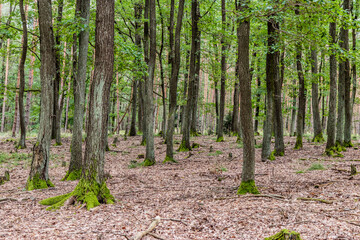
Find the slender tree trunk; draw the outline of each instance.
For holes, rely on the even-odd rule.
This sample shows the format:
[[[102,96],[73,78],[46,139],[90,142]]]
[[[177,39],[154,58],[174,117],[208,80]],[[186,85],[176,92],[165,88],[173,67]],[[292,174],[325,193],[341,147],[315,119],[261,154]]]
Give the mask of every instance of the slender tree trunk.
[[[67,95],[66,104],[65,115],[64,132],[68,131],[67,130],[68,124],[68,120],[69,114],[68,116],[70,94],[71,86],[71,79],[73,75],[72,71],[76,70],[72,67],[69,74],[68,80]],[[73,46],[71,48],[71,52],[70,63],[71,63],[75,62],[73,60],[74,56],[75,58],[77,57],[73,55],[75,54],[74,51],[74,43]]]
[[[84,116],[85,96],[85,87],[87,67],[88,44],[89,40],[89,29],[84,27],[84,30],[80,32],[79,37],[79,53],[78,57],[77,66],[76,76],[73,83],[74,89],[74,108],[73,127],[73,131],[71,143],[71,157],[68,171],[64,178],[66,180],[74,180],[79,179],[82,167],[82,142],[83,120]],[[82,19],[84,25],[88,26],[89,22],[90,10],[90,0],[82,0],[78,2],[77,10],[78,8],[80,11],[80,16]]]
[[[296,120],[297,98],[296,84],[296,80],[295,77],[292,81],[292,89],[293,87],[292,96],[292,104],[291,117],[290,132],[290,136],[295,136],[296,134],[295,128],[296,124]]]
[[[20,70],[19,68],[17,75],[16,92],[15,99],[15,103],[14,116],[12,130],[12,137],[15,137],[17,132],[18,127],[19,113],[19,93],[18,89],[20,88]],[[19,66],[20,66],[21,58],[20,58],[19,62]],[[22,41],[23,43],[23,38]]]
[[[10,48],[10,39],[7,39],[7,51],[6,56],[7,54],[6,61],[5,72],[4,89],[4,93],[2,109],[2,115],[1,128],[1,132],[4,132],[5,128],[5,120],[6,108],[7,92],[8,78],[9,70],[9,66]]]
[[[239,82],[237,81],[235,81],[234,87],[233,104],[232,124],[232,131],[233,133],[238,134],[239,132],[239,123],[238,125],[239,119],[239,111],[240,95]],[[238,78],[238,74],[236,74],[236,78]]]
[[[337,76],[337,71],[336,67],[337,63],[336,58],[336,53],[333,47],[336,43],[336,19],[333,20],[330,24],[329,30],[330,42],[329,44],[331,49],[333,49],[330,53],[330,86],[329,107],[327,129],[327,137],[326,152],[328,155],[332,155],[334,150],[335,144],[336,119],[336,106],[337,84],[336,80]]]
[[[188,86],[189,76],[188,72],[189,68],[190,52],[188,49],[186,52],[185,68],[184,75],[184,84],[183,93],[183,97],[184,101],[186,99]],[[187,120],[185,118],[186,104],[185,104],[181,106],[181,132],[183,133],[184,126],[184,122]],[[187,39],[185,34],[185,36],[185,42],[187,46],[188,44]]]
[[[136,108],[138,103],[137,99],[138,92],[138,84],[140,84],[141,80],[140,74],[142,69],[136,68],[134,71],[133,90],[133,94],[131,123],[129,136],[136,136]],[[140,25],[141,23],[142,5],[140,2],[134,4],[135,20],[135,44],[138,52],[140,53],[141,51],[141,37],[139,33]],[[141,62],[141,59],[137,57],[135,61],[136,61],[136,65],[139,66]],[[140,131],[141,120],[140,111],[138,114],[139,125],[139,129]],[[139,107],[139,112],[140,110],[140,105]],[[141,102],[141,98],[140,101],[138,102]]]
[[[40,46],[41,66],[40,70],[41,86],[41,105],[39,130],[37,140],[33,148],[33,155],[31,164],[31,168],[27,182],[26,187],[27,190],[31,190],[53,186],[49,179],[48,170],[50,155],[51,132],[52,128],[53,100],[53,83],[56,75],[54,41],[54,37],[52,29],[52,11],[51,0],[39,0],[38,3],[40,35]]]
[[[238,57],[237,61],[239,62],[239,77],[241,97],[240,101],[240,112],[244,146],[243,151],[243,163],[241,184],[238,190],[237,194],[245,194],[249,192],[255,194],[259,193],[255,184],[255,155],[253,123],[251,95],[251,82],[249,64],[249,48],[250,26],[249,18],[241,21],[237,20]],[[249,1],[245,0],[238,0],[236,4],[237,9],[241,11],[245,10]]]
[[[148,48],[149,52],[148,65],[148,75],[146,76],[146,80],[144,84],[145,99],[145,103],[144,107],[145,113],[144,118],[145,116],[146,130],[146,154],[144,162],[144,166],[149,166],[155,164],[154,141],[154,120],[153,85],[154,78],[156,59],[156,9],[155,0],[147,0],[149,9],[149,25],[148,33],[149,31],[148,39],[145,44],[149,43]]]
[[[169,104],[168,125],[166,137],[166,145],[167,143],[166,156],[164,162],[170,161],[174,161],[173,146],[173,137],[175,125],[175,118],[177,106],[177,89],[179,72],[181,60],[180,46],[181,44],[181,34],[182,22],[184,10],[184,6],[185,0],[179,0],[179,5],[178,12],[176,29],[175,33],[174,52],[174,57],[171,61],[171,72],[170,85]]]
[[[345,106],[344,107],[345,116],[344,123],[344,138],[343,145],[346,147],[352,147],[353,145],[351,142],[352,115],[352,105],[350,93],[351,91],[351,81],[350,62],[349,57],[346,57],[344,61],[344,102]],[[345,53],[349,53],[349,31],[347,27],[343,27],[341,30],[342,35],[340,35],[342,42],[343,46],[342,47]],[[343,3],[343,9],[347,12],[349,17],[350,17],[350,0],[344,0]]]
[[[318,68],[317,53],[316,46],[315,48],[311,50],[311,54],[312,66],[311,65],[312,71],[312,112],[313,116],[314,134],[313,142],[323,142],[324,140],[322,133],[322,128],[320,118],[319,104],[318,87],[318,78],[319,80],[318,72]]]
[[[258,73],[256,77],[257,79],[257,86],[256,101],[255,118],[255,123],[254,130],[256,135],[259,135],[258,128],[259,124],[260,106],[260,102],[261,96],[260,92],[261,88],[261,80],[260,75],[259,73],[261,69],[260,68],[260,58],[258,58],[257,65],[257,71]]]
[[[21,59],[19,67],[20,77],[19,101],[20,126],[21,134],[20,139],[18,144],[18,148],[26,148],[25,140],[26,136],[26,129],[24,111],[24,104],[23,97],[24,99],[25,78],[25,74],[24,70],[27,52],[28,39],[27,32],[27,25],[25,11],[24,7],[23,0],[20,0],[19,4],[23,29],[23,41]]]
[[[299,103],[297,119],[296,126],[296,136],[297,136],[295,145],[295,149],[301,149],[303,146],[302,138],[303,138],[304,129],[305,111],[306,105],[305,86],[305,82],[303,70],[302,65],[302,45],[299,41],[297,44],[296,42],[296,65],[299,81]],[[295,14],[298,15],[300,14],[298,9],[298,5],[297,5],[295,10]]]
[[[353,88],[352,86],[351,109],[351,118],[353,118],[353,110],[355,102],[356,97],[357,85],[357,79],[356,60],[353,60],[352,67],[351,66],[352,74],[352,80]],[[356,33],[356,28],[353,28],[352,33],[352,46],[353,52],[356,52],[357,48],[356,43],[356,37],[357,31]],[[357,22],[358,16],[358,8],[359,2],[357,1],[353,7],[352,10],[354,15],[353,20],[355,22]],[[355,125],[354,123],[354,127],[356,127]],[[356,130],[355,133],[356,135]]]
[[[228,46],[226,38],[226,24],[227,26],[226,19],[226,2],[225,0],[221,0],[222,23],[222,27],[221,48],[221,82],[220,99],[220,103],[219,124],[219,128],[217,134],[218,134],[217,138],[217,142],[221,142],[224,141],[223,134],[224,121],[225,109],[225,101],[226,73],[227,66],[226,57],[226,53]]]
[[[60,58],[60,52],[57,48],[55,51],[56,59],[56,77],[54,83],[54,102],[53,111],[54,117],[52,117],[53,122],[52,125],[52,139],[56,139],[56,145],[62,145],[61,141],[60,128],[60,123],[61,119],[60,112],[60,107],[58,103],[59,99],[59,87],[61,79]],[[57,25],[60,25],[62,20],[63,12],[63,0],[59,0],[58,3],[57,21]],[[55,35],[55,43],[57,47],[58,49],[61,43],[60,40],[60,33],[59,26],[58,28]]]

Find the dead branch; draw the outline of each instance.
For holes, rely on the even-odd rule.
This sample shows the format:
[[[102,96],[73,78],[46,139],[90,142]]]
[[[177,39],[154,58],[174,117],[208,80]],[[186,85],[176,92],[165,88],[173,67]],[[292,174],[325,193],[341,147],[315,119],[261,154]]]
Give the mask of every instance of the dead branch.
[[[297,200],[308,201],[315,201],[328,204],[332,204],[333,202],[331,201],[322,199],[310,198],[299,197],[298,199],[297,197]]]
[[[2,198],[1,200],[0,198],[0,202],[11,201],[17,201],[17,202],[20,200],[13,198]]]
[[[148,234],[153,230],[157,227],[156,226],[160,223],[160,218],[161,217],[157,216],[154,221],[150,224],[147,230],[140,232],[134,236],[133,240],[141,240],[144,236]]]
[[[162,218],[161,220],[167,221],[165,220],[177,222],[184,224],[186,227],[188,224],[182,221],[183,220],[168,218]]]
[[[147,234],[157,239],[164,240],[165,240],[165,239],[153,233],[149,233]]]

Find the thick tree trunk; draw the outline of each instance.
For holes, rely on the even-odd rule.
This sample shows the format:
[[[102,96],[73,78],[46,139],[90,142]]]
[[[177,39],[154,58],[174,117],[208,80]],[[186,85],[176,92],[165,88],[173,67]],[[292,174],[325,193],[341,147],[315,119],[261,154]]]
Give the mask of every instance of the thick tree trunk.
[[[332,50],[330,57],[330,89],[329,104],[329,108],[327,126],[327,137],[326,152],[328,155],[332,155],[335,145],[336,118],[336,106],[337,84],[336,80],[337,76],[337,71],[336,67],[337,63],[336,58],[336,54],[335,50]],[[331,39],[330,40],[330,48],[332,48],[336,43],[336,20],[333,20],[333,22],[330,22],[329,33]]]
[[[315,142],[323,142],[324,140],[322,133],[322,128],[321,124],[319,107],[318,84],[318,78],[319,80],[318,72],[318,68],[317,53],[316,49],[311,49],[312,70],[312,109],[313,121],[314,137],[312,141]]]
[[[82,167],[82,142],[83,120],[84,116],[85,96],[85,88],[87,68],[88,45],[89,39],[89,29],[84,27],[84,30],[80,32],[79,37],[79,51],[76,75],[73,85],[74,87],[74,108],[73,127],[73,131],[71,143],[71,156],[69,168],[67,173],[64,179],[69,180],[74,180],[80,178],[80,174]],[[83,20],[82,24],[88,26],[89,22],[90,10],[90,0],[80,0],[77,7],[80,11],[80,16]]]
[[[238,26],[237,28],[238,50],[239,74],[240,90],[241,94],[240,107],[241,124],[243,135],[243,141],[244,145],[243,152],[243,163],[241,184],[238,190],[238,194],[245,194],[249,192],[254,194],[259,193],[255,184],[255,155],[253,123],[251,93],[251,80],[249,66],[249,47],[250,25],[249,18],[241,21],[237,21]],[[236,1],[237,9],[241,11],[246,8],[247,0]]]
[[[54,40],[52,24],[52,11],[51,0],[38,0],[40,36],[40,46],[41,66],[40,70],[41,86],[41,106],[39,130],[37,140],[33,148],[33,155],[31,164],[31,168],[27,182],[26,187],[27,190],[31,190],[53,186],[49,179],[48,173],[48,169],[50,157],[50,148],[52,124],[53,104],[53,86],[56,73],[55,61]]]
[[[179,5],[178,12],[176,29],[175,33],[174,52],[174,57],[171,61],[171,75],[170,82],[169,107],[168,122],[168,126],[166,136],[166,142],[167,146],[166,151],[166,157],[164,162],[170,161],[174,161],[173,146],[173,137],[175,125],[175,118],[177,106],[177,89],[179,72],[181,60],[180,46],[181,42],[181,35],[182,21],[184,10],[184,6],[185,0],[179,0]]]
[[[352,115],[352,105],[350,93],[351,91],[351,80],[350,65],[350,61],[348,57],[346,57],[344,61],[344,102],[345,106],[344,107],[345,114],[344,125],[344,136],[343,145],[346,147],[352,147],[353,145],[351,142]],[[342,47],[345,53],[349,53],[349,31],[347,27],[343,27],[341,30],[340,37],[342,41]],[[343,3],[343,8],[348,14],[350,17],[350,0],[344,0]]]
[[[23,0],[20,0],[19,4],[23,29],[23,39],[22,50],[21,59],[19,67],[20,77],[19,101],[20,126],[21,134],[20,139],[18,144],[18,148],[26,148],[25,142],[26,134],[25,116],[24,115],[25,111],[24,110],[24,104],[23,97],[24,99],[25,78],[25,74],[24,70],[27,52],[28,39],[27,32],[27,25],[25,11],[24,7]]]
[[[59,87],[61,79],[60,58],[60,52],[57,48],[55,51],[56,61],[56,75],[54,83],[54,100],[53,113],[54,117],[51,119],[53,120],[52,127],[52,139],[56,139],[56,145],[62,145],[61,140],[61,135],[60,126],[61,116],[60,107],[58,103],[59,99]],[[62,20],[63,12],[63,0],[59,0],[58,3],[57,21],[57,25],[60,25]],[[55,43],[57,47],[58,49],[61,43],[60,40],[60,31],[59,26],[58,28],[55,35]]]
[[[221,142],[224,141],[223,134],[224,121],[225,109],[225,98],[226,76],[227,70],[226,53],[228,46],[226,38],[226,2],[225,0],[221,0],[222,25],[222,29],[221,46],[221,82],[220,99],[220,103],[219,124],[219,128],[217,134],[217,142]]]

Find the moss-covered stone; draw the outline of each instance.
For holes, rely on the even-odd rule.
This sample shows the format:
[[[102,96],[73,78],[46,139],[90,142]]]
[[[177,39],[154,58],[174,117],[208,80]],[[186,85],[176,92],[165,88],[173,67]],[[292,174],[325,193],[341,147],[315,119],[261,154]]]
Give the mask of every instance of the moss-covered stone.
[[[290,230],[284,229],[278,233],[272,236],[265,238],[265,240],[291,240],[289,239],[296,240],[301,240],[300,234],[296,232]]]
[[[80,179],[82,170],[80,169],[78,170],[74,170],[70,172],[68,170],[67,172],[63,179],[61,180],[64,181],[73,181],[78,180]]]
[[[40,204],[49,206],[46,210],[55,210],[60,208],[70,197],[74,197],[76,201],[86,204],[88,210],[94,207],[98,206],[102,203],[109,204],[113,204],[115,201],[114,197],[110,193],[109,189],[107,187],[105,182],[101,185],[95,181],[89,181],[85,179],[81,179],[78,184],[72,192],[62,195],[42,200]]]
[[[243,195],[247,193],[255,194],[259,194],[260,193],[257,188],[254,180],[252,180],[245,182],[241,182],[241,184],[238,189],[237,194],[239,195]]]
[[[151,166],[155,164],[156,163],[155,160],[145,159],[142,164],[142,165],[146,167],[147,166]]]
[[[217,142],[224,142],[224,137],[218,137],[216,141]]]
[[[314,137],[312,140],[312,142],[316,142],[321,143],[325,141],[325,140],[322,133],[319,134],[315,136]]]
[[[177,162],[174,158],[167,156],[166,156],[164,161],[162,162],[164,163],[168,163],[169,162],[173,163],[177,163]]]
[[[54,184],[49,180],[44,180],[40,178],[39,174],[36,174],[31,180],[30,177],[27,181],[26,188],[26,190],[31,191],[37,189],[44,189],[50,187],[54,187]]]
[[[178,149],[176,150],[179,152],[186,152],[192,150],[188,148],[187,148],[185,143],[186,142],[182,141]]]

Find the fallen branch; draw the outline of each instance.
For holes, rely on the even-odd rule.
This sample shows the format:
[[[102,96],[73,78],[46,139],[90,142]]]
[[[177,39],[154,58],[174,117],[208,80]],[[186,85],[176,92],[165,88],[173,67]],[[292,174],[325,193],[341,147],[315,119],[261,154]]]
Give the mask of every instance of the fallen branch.
[[[247,195],[243,197],[264,197],[273,198],[279,200],[285,200],[285,197],[280,195],[264,194],[250,194],[252,195]],[[232,197],[222,197],[216,198],[213,200],[220,200],[233,199],[240,198],[240,196],[236,196]]]
[[[177,222],[184,224],[185,226],[189,225],[181,220],[169,218],[161,218],[161,220],[167,221],[165,220]]]
[[[147,234],[157,239],[164,240],[165,240],[165,239],[153,233],[149,233]]]
[[[0,198],[0,202],[9,201],[20,201],[18,199],[12,198],[2,198],[1,200]]]
[[[324,200],[325,199],[310,198],[299,197],[298,199],[297,197],[297,200],[308,201],[315,201],[328,204],[332,204],[333,203],[332,201]]]
[[[153,230],[157,227],[156,226],[160,223],[160,218],[161,217],[157,216],[154,221],[150,224],[147,230],[140,232],[137,234],[135,236],[133,240],[141,240],[144,236],[148,234]]]

